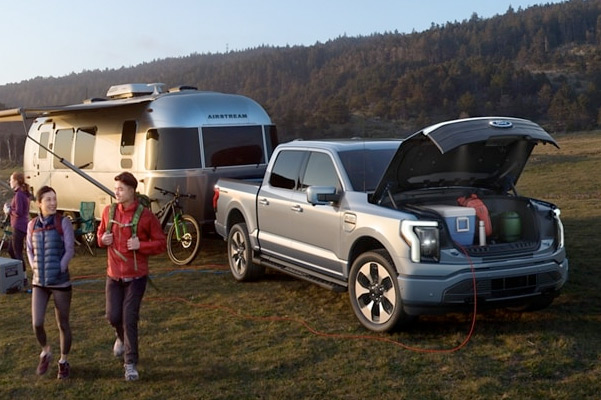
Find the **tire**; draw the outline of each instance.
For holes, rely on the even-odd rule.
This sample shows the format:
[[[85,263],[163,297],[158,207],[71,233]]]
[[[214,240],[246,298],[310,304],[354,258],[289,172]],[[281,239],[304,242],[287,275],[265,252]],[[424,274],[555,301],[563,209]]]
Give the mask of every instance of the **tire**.
[[[169,257],[174,264],[179,265],[186,265],[193,261],[197,254],[200,248],[201,233],[199,225],[193,217],[187,214],[181,216],[179,223],[179,228],[180,232],[184,231],[186,232],[180,240],[178,240],[176,230],[176,225],[175,223],[170,226],[167,237],[167,250]]]
[[[244,222],[233,225],[229,232],[227,240],[228,260],[231,272],[234,277],[237,281],[251,281],[260,278],[264,272],[264,267],[256,265],[252,262],[252,249],[250,244],[250,240],[246,224]]]
[[[352,263],[349,279],[349,293],[351,305],[356,316],[364,327],[374,332],[387,332],[391,331],[402,323],[408,323],[416,319],[404,313],[401,296],[397,278],[397,274],[392,262],[386,252],[382,250],[377,250],[363,253]]]

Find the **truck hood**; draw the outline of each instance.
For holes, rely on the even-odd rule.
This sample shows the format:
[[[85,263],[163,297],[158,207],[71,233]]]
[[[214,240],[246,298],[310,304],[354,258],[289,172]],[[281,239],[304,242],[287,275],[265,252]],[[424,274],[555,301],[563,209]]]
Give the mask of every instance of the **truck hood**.
[[[482,117],[445,122],[431,126],[415,133],[403,141],[389,165],[374,193],[374,199],[381,198],[384,192],[389,190],[393,193],[437,187],[463,186],[488,189],[502,194],[514,187],[535,145],[539,143],[549,143],[558,146],[554,139],[540,126],[528,120],[503,117]]]

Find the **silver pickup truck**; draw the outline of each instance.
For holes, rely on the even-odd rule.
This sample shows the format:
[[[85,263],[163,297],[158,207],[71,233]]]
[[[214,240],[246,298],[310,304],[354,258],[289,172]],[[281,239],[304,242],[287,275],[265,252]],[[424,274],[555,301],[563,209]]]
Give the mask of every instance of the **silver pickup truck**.
[[[226,239],[230,269],[236,280],[245,281],[259,278],[267,266],[335,290],[348,291],[354,314],[367,329],[382,332],[409,323],[418,315],[462,310],[471,311],[476,300],[478,308],[505,307],[528,311],[548,307],[568,278],[568,262],[564,246],[564,233],[557,206],[546,202],[517,195],[515,184],[535,145],[542,143],[557,146],[553,138],[535,123],[522,119],[499,117],[485,117],[444,122],[419,131],[404,140],[343,140],[295,141],[277,146],[261,183],[221,178],[215,188],[216,232]],[[476,208],[461,202],[466,199],[477,199]]]

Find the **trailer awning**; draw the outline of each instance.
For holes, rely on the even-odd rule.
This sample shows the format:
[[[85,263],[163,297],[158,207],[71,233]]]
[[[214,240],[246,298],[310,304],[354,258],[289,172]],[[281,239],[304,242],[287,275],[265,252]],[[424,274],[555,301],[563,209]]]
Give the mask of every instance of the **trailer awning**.
[[[150,102],[156,98],[156,96],[145,96],[128,99],[91,101],[93,102],[72,105],[62,106],[30,107],[23,107],[4,110],[0,110],[0,123],[5,122],[18,122],[24,119],[31,119],[43,116],[48,116],[68,112],[80,112],[99,110],[117,107],[123,107]]]

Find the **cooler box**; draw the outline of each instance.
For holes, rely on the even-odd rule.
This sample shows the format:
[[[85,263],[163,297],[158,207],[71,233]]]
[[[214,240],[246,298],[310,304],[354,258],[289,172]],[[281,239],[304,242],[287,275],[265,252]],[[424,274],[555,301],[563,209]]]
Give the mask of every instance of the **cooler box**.
[[[456,242],[462,245],[473,245],[476,229],[476,212],[474,208],[457,206],[443,205],[428,205],[427,208],[437,212],[444,218],[452,238]]]
[[[22,263],[20,260],[0,257],[0,293],[8,293],[23,290],[24,273]]]

